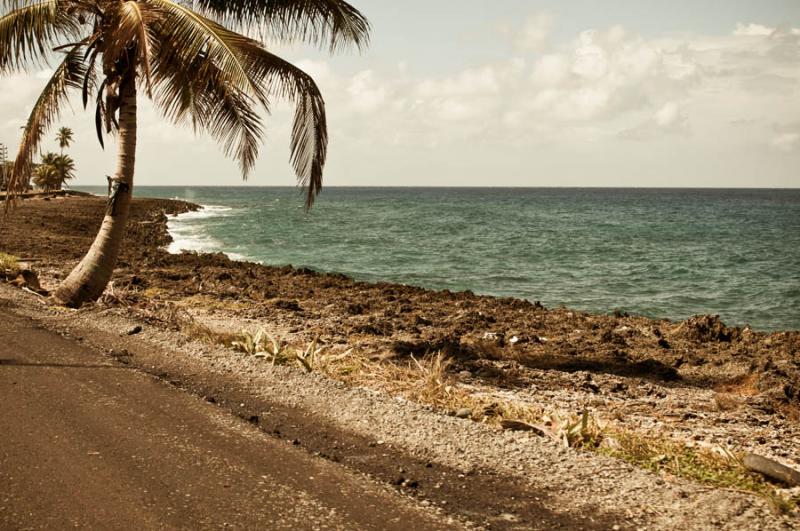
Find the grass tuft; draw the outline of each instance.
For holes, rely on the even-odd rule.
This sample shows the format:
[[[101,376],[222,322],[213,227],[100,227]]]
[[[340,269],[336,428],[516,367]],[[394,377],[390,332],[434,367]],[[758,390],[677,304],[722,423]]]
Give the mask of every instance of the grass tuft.
[[[759,495],[770,501],[775,508],[784,513],[789,513],[797,509],[799,500],[784,497],[776,492],[776,487],[761,476],[746,469],[739,456],[733,452],[721,449],[714,451],[710,449],[691,447],[678,441],[645,436],[627,431],[608,429],[605,435],[606,441],[596,449],[599,453],[621,459],[642,468],[658,473],[664,473],[692,480],[710,486],[749,492]]]
[[[17,274],[20,270],[19,261],[18,257],[11,255],[6,253],[0,252],[0,274],[3,274],[7,276],[12,276]]]

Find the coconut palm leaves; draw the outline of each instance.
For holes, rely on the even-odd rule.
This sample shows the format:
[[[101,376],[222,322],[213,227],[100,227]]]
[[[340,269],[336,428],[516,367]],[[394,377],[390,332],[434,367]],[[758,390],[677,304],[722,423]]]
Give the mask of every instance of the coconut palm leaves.
[[[75,39],[79,35],[80,23],[75,13],[63,8],[64,2],[59,0],[45,0],[38,2],[6,1],[0,4],[7,8],[7,12],[0,20],[0,74],[15,70],[19,70],[28,65],[38,65],[44,62],[52,48],[67,41]]]
[[[321,187],[327,144],[327,135],[324,100],[315,82],[304,72],[269,52],[261,41],[225,27],[225,23],[243,31],[256,28],[262,36],[287,40],[296,38],[337,49],[346,44],[366,45],[369,26],[361,14],[346,2],[335,0],[49,0],[40,1],[0,0],[7,12],[0,20],[0,73],[61,56],[61,62],[30,115],[12,176],[12,184],[30,174],[33,153],[65,102],[69,89],[82,92],[84,106],[94,101],[97,132],[102,144],[104,134],[114,133],[117,128],[121,82],[131,74],[141,79],[148,94],[168,119],[209,133],[221,144],[226,154],[237,159],[245,179],[252,169],[263,140],[263,126],[258,109],[269,111],[272,98],[288,98],[296,107],[291,144],[291,160],[300,184],[306,187],[306,206],[310,206]]]
[[[336,0],[192,0],[191,4],[194,9],[225,24],[232,24],[240,28],[253,28],[264,37],[284,41],[299,40],[317,45],[326,45],[333,51],[351,45],[363,48],[368,44],[369,30],[369,23],[356,9],[344,1]]]

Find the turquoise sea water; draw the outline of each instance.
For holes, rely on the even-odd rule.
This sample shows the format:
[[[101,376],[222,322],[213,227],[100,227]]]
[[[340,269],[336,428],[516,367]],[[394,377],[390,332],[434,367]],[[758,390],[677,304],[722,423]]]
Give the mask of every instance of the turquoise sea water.
[[[363,280],[399,282],[437,289],[464,290],[538,300],[550,307],[561,305],[598,312],[621,311],[679,320],[698,313],[719,314],[728,324],[750,324],[759,330],[800,329],[800,190],[606,189],[524,189],[326,188],[311,213],[304,213],[299,191],[289,188],[228,188],[138,187],[136,196],[186,199],[206,206],[205,211],[185,215],[169,223],[177,248],[224,252],[234,257],[276,265],[288,264],[344,273]],[[105,193],[104,188],[84,188],[95,193]]]

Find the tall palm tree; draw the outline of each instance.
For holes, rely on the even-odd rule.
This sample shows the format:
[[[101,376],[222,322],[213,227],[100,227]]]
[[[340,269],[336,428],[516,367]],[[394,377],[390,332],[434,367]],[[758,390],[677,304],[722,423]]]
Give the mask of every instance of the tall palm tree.
[[[63,155],[64,149],[69,147],[73,140],[73,132],[70,128],[66,127],[61,127],[58,131],[56,139],[58,141],[62,156]]]
[[[305,186],[307,209],[321,189],[327,142],[324,100],[312,77],[269,51],[259,37],[277,41],[299,40],[335,50],[352,44],[361,49],[368,41],[369,23],[355,8],[341,0],[0,0],[6,14],[0,18],[0,75],[49,59],[51,49],[64,55],[31,111],[11,176],[11,189],[18,189],[32,167],[32,155],[65,104],[69,90],[81,91],[85,107],[91,96],[95,101],[95,124],[101,145],[104,132],[118,135],[118,162],[103,222],[91,249],[54,293],[55,300],[73,307],[100,296],[110,279],[117,260],[129,211],[136,153],[137,106],[140,90],[151,99],[168,120],[210,133],[223,146],[226,154],[237,158],[245,179],[254,165],[263,134],[259,108],[268,111],[272,96],[289,98],[296,106],[291,142],[291,159],[300,185]]]

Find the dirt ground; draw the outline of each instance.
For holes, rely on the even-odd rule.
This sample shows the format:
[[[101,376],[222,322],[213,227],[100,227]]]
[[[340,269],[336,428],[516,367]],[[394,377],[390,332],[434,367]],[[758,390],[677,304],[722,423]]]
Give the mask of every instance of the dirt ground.
[[[481,398],[486,408],[468,413],[473,420],[487,423],[495,413],[492,405],[510,400],[546,411],[579,412],[590,408],[599,419],[639,432],[681,440],[690,445],[752,451],[797,467],[800,460],[800,331],[766,333],[746,328],[727,327],[717,317],[704,315],[678,322],[625,315],[598,315],[561,308],[548,309],[535,302],[432,290],[394,284],[357,282],[344,276],[288,267],[277,268],[229,260],[224,254],[167,254],[166,216],[194,209],[194,205],[177,201],[136,199],[123,253],[106,301],[146,316],[153,305],[178,305],[203,324],[226,335],[262,326],[289,342],[306,343],[316,337],[333,348],[354,348],[379,364],[401,364],[434,352],[444,352],[450,363],[448,370],[459,388]],[[37,270],[44,288],[54,288],[87,249],[103,215],[104,199],[82,197],[27,200],[9,216],[0,229],[0,251],[18,256]]]

